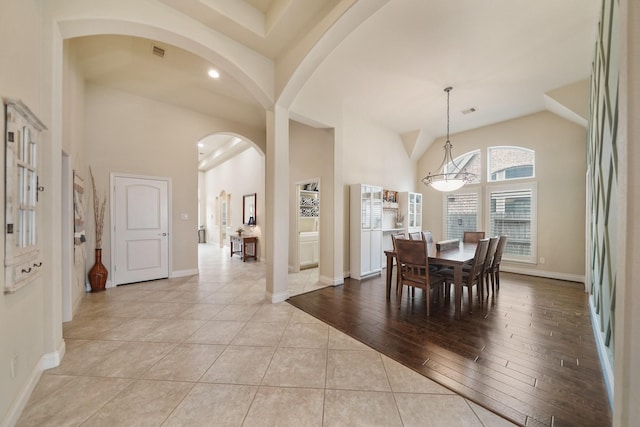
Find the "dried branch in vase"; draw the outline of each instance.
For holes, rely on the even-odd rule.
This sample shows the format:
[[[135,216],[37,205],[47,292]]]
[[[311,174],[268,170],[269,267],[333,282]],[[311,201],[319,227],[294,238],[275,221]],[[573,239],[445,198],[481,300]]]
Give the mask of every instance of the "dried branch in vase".
[[[97,190],[94,177],[91,168],[89,168],[92,185],[93,193],[93,201],[95,229],[95,249],[102,249],[102,239],[104,224],[104,216],[106,204],[106,193],[104,197],[100,197]]]

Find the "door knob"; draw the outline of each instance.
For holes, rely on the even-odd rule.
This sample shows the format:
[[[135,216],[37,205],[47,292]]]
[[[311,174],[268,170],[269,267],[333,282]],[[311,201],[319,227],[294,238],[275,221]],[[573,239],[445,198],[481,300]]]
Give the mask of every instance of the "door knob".
[[[162,236],[164,236],[162,237],[167,236],[167,233],[160,233],[157,235]]]

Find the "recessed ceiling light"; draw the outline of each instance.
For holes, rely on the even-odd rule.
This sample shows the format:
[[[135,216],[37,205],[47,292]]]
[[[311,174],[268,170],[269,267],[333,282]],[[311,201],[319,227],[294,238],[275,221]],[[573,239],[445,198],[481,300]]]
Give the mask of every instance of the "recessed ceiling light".
[[[210,78],[216,79],[220,77],[220,75],[218,71],[212,68],[213,69],[209,69],[208,74]]]

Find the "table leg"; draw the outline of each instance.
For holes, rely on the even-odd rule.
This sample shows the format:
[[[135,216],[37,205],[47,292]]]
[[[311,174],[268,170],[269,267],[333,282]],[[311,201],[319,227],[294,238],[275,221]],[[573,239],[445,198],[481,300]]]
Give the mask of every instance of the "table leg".
[[[463,291],[462,280],[462,265],[454,266],[454,277],[455,299],[455,319],[461,319],[462,292]]]
[[[390,299],[391,285],[392,278],[393,262],[393,257],[388,255],[387,256],[387,262],[386,283],[386,287],[387,299]]]

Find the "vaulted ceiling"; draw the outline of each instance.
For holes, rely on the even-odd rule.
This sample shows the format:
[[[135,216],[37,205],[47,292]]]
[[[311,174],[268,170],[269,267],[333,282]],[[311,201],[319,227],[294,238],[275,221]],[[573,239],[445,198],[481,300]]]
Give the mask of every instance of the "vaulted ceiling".
[[[185,15],[238,42],[277,65],[288,53],[297,48],[306,33],[328,19],[340,20],[336,10],[348,8],[355,2],[375,2],[379,9],[347,36],[321,61],[304,86],[303,93],[320,93],[325,101],[339,104],[404,136],[417,135],[409,154],[416,159],[435,138],[445,133],[445,86],[455,86],[451,96],[451,129],[454,133],[510,119],[548,108],[580,123],[586,117],[589,78],[597,28],[598,2],[593,0],[541,0],[529,2],[506,0],[157,0],[177,13]],[[265,110],[235,77],[222,71],[220,79],[212,80],[206,74],[208,69],[216,66],[189,52],[151,40],[111,35],[79,38],[71,41],[88,82],[109,86],[204,113],[264,128]],[[206,153],[226,145],[238,147],[226,137],[212,142]],[[166,50],[163,59],[153,54],[153,45]],[[477,110],[470,115],[462,112],[472,108]]]

